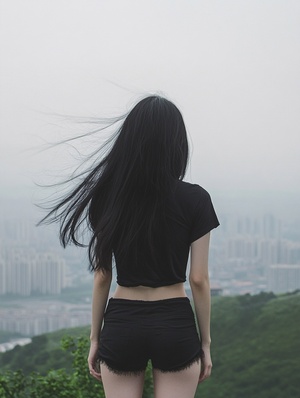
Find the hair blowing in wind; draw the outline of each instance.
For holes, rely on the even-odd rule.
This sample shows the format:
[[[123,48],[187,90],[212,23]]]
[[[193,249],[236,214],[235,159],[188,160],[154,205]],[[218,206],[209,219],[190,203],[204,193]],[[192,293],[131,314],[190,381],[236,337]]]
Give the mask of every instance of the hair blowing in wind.
[[[145,262],[155,268],[162,257],[167,261],[170,245],[167,240],[165,201],[175,181],[184,177],[188,160],[188,146],[186,130],[182,116],[177,107],[167,99],[155,95],[144,98],[134,106],[116,132],[113,146],[93,166],[79,176],[83,180],[56,204],[40,223],[60,222],[60,239],[63,246],[72,243],[78,246],[82,245],[81,226],[87,226],[91,233],[88,247],[90,264],[90,270],[109,270],[114,252],[122,256],[122,252],[130,253],[133,267],[138,267],[138,253],[142,251]]]

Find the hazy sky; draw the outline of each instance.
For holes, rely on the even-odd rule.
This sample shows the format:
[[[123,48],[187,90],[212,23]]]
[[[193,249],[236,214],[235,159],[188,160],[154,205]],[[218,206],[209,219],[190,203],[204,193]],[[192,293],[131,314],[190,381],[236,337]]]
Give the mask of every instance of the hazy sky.
[[[191,167],[187,179],[200,184],[213,193],[227,191],[234,195],[240,192],[281,192],[300,196],[300,77],[300,2],[296,0],[135,0],[51,0],[0,0],[0,110],[1,114],[0,181],[2,194],[18,192],[22,186],[33,187],[32,181],[46,170],[64,165],[68,158],[60,152],[35,155],[28,150],[42,144],[44,140],[53,140],[68,134],[68,130],[57,126],[57,119],[51,120],[51,114],[55,113],[88,116],[104,116],[122,113],[137,98],[149,92],[160,92],[165,94],[179,106],[186,122],[193,148]]]

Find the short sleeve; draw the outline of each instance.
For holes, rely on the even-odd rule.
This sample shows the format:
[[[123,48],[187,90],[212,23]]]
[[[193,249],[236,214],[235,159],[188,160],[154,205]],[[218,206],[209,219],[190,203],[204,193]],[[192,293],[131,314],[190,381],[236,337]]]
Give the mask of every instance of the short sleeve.
[[[191,231],[190,236],[190,241],[191,243],[205,235],[213,229],[219,226],[220,224],[218,219],[210,196],[208,192],[199,186],[195,185],[196,190],[194,195],[195,205],[193,213],[193,218]]]

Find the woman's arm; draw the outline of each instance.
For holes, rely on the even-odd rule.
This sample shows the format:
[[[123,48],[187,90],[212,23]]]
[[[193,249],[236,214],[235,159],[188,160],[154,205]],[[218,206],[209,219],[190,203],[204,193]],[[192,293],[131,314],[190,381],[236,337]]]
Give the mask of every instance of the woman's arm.
[[[204,356],[199,382],[210,376],[212,365],[210,351],[211,338],[210,333],[210,288],[208,268],[208,257],[209,249],[210,233],[209,233],[192,243],[191,248],[191,262],[189,280],[193,297],[197,321],[199,328]]]
[[[112,278],[112,271],[107,271],[105,272],[101,270],[94,273],[94,279],[92,301],[92,318],[90,338],[90,349],[88,359],[88,363],[90,372],[93,376],[99,380],[101,380],[101,376],[96,366],[97,357],[99,345],[99,338],[102,326],[104,313],[106,306]]]

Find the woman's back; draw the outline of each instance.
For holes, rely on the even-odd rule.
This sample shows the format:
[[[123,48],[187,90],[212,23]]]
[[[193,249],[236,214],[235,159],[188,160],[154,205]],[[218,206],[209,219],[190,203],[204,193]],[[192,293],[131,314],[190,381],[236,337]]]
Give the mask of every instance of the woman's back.
[[[64,247],[69,243],[80,245],[82,225],[86,225],[92,234],[89,243],[90,270],[94,272],[94,281],[92,307],[91,343],[88,361],[90,372],[95,378],[103,381],[105,392],[109,398],[141,398],[144,374],[148,361],[152,362],[155,391],[155,397],[190,398],[194,396],[198,382],[209,376],[211,370],[210,345],[210,294],[208,268],[209,232],[219,224],[209,194],[200,186],[182,181],[186,170],[188,158],[188,144],[185,126],[180,111],[173,103],[159,96],[150,96],[140,101],[127,115],[117,133],[112,146],[90,169],[80,175],[80,184],[56,205],[43,221],[61,221],[60,238]],[[184,289],[188,256],[191,248],[191,267],[189,277],[201,339],[198,334],[193,311]],[[108,301],[112,277],[113,260],[115,260],[117,276],[117,289]],[[100,372],[97,367],[100,361]]]
[[[117,281],[118,285],[127,287],[145,286],[155,288],[186,282],[186,267],[191,243],[207,233],[218,225],[218,221],[208,192],[198,185],[188,183],[181,181],[175,181],[171,187],[169,192],[166,196],[164,208],[162,210],[165,214],[164,237],[162,245],[167,246],[168,251],[166,253],[163,246],[161,250],[157,244],[157,258],[155,262],[151,259],[151,249],[147,235],[141,229],[137,243],[123,252],[114,251],[117,275]]]

